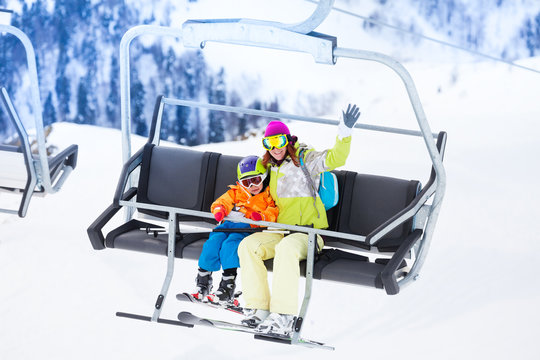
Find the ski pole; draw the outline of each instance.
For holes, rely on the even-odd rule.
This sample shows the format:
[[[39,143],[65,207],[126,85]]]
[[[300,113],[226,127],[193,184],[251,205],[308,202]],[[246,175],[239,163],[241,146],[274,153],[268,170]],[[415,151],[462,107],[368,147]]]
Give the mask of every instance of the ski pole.
[[[287,230],[275,229],[269,229],[266,227],[261,227],[259,228],[242,228],[220,229],[213,229],[212,232],[225,232],[229,233],[236,232],[246,232],[251,233],[260,232],[277,233],[288,234],[291,232]]]

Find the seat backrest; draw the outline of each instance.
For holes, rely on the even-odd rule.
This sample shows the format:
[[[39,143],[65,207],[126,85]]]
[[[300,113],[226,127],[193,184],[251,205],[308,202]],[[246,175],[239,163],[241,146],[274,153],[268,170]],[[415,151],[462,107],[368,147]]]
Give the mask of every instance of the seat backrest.
[[[365,236],[403,209],[414,199],[420,188],[420,183],[414,180],[412,181],[388,177],[363,174],[358,174],[354,172],[344,171],[338,172],[338,181],[340,185],[340,201],[337,218],[334,222],[332,230]],[[380,241],[384,244],[386,240],[392,240],[395,245],[399,245],[399,239],[402,239],[412,231],[412,219],[394,229]],[[340,241],[338,238],[331,241]]]
[[[243,157],[237,156],[217,154],[221,156],[219,156],[217,163],[215,166],[215,178],[214,185],[210,192],[213,196],[208,198],[208,202],[205,203],[203,211],[210,211],[210,207],[213,201],[230,189],[229,185],[235,184],[237,180],[237,164]]]
[[[139,179],[137,199],[141,202],[201,211],[205,195],[205,189],[210,153],[190,150],[181,148],[174,148],[158,146],[151,144],[146,144],[144,149],[140,175]],[[141,212],[166,219],[166,214],[157,211],[141,209]]]

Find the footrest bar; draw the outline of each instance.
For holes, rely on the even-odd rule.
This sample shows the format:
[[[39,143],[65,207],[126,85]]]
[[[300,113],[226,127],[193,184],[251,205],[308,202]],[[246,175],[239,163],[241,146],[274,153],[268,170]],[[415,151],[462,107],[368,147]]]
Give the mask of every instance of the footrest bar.
[[[145,321],[152,322],[152,318],[149,316],[140,315],[136,314],[122,312],[118,312],[117,311],[116,316],[121,317],[132,319]],[[192,325],[183,323],[177,320],[158,318],[156,322],[160,323],[178,326],[182,326],[191,328],[194,326]]]

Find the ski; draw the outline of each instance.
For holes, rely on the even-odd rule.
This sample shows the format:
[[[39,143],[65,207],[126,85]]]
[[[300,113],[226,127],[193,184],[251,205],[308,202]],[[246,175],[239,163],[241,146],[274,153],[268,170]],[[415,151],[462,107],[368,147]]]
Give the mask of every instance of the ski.
[[[219,320],[199,317],[189,312],[180,312],[178,315],[178,320],[187,325],[211,327],[217,329],[248,333],[254,335],[255,339],[263,340],[285,344],[306,346],[307,347],[311,347],[322,348],[330,350],[334,350],[334,347],[326,345],[321,342],[300,338],[299,338],[297,343],[293,343],[292,337],[283,335],[273,334],[264,334],[260,333],[254,328],[249,327],[245,325]]]
[[[181,301],[185,301],[199,304],[207,306],[214,308],[227,310],[241,315],[247,315],[247,311],[240,306],[233,304],[223,304],[215,302],[210,301],[204,302],[196,298],[192,295],[188,293],[183,292],[176,295],[177,300]]]

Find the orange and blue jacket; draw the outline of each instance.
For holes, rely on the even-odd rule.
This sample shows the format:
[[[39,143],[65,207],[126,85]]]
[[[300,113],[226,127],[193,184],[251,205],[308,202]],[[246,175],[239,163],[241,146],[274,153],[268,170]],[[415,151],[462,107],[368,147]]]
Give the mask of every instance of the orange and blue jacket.
[[[222,207],[227,215],[233,210],[243,213],[246,218],[250,218],[253,211],[260,213],[262,217],[262,221],[275,222],[277,218],[279,211],[270,194],[269,186],[266,186],[266,188],[258,194],[253,195],[246,189],[237,183],[236,185],[229,185],[230,189],[213,202],[211,206],[211,212],[214,213],[214,209],[219,206]]]

